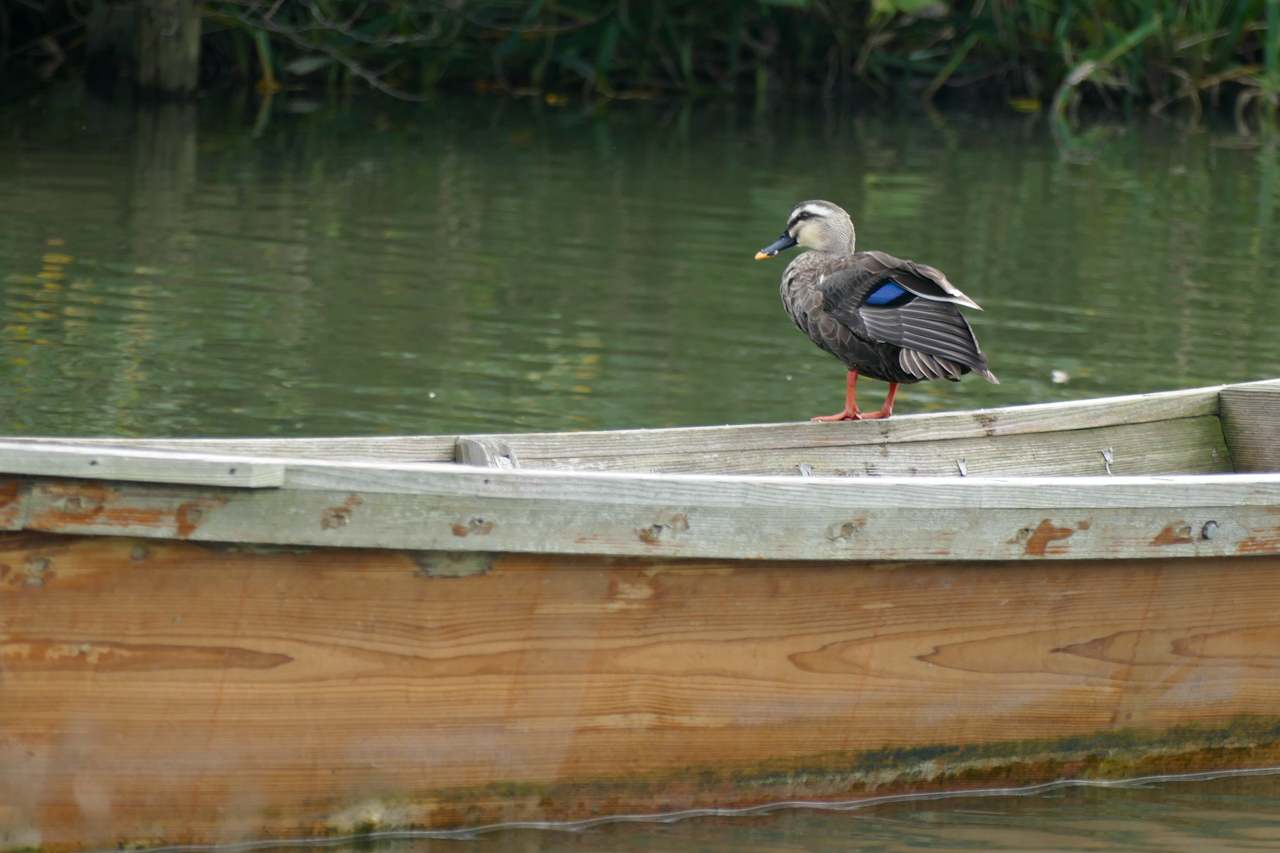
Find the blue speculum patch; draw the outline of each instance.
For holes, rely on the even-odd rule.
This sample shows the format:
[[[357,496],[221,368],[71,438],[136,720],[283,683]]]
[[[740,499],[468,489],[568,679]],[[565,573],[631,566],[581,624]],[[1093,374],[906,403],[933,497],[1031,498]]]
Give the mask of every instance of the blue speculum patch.
[[[909,292],[892,281],[889,281],[881,285],[868,296],[865,304],[876,306],[883,306],[893,302],[904,296]]]

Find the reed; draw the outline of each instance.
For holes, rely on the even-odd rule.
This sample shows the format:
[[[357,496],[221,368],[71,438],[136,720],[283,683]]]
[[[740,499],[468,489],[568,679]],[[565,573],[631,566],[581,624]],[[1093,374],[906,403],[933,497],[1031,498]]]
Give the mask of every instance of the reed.
[[[303,0],[273,14],[265,4],[213,3],[216,16],[232,25],[225,38],[248,38],[254,30],[269,32],[300,73],[331,62],[384,89],[421,94],[425,88],[458,83],[528,94],[575,90],[601,97],[637,97],[672,91],[700,94],[754,91],[761,100],[770,92],[840,94],[862,85],[880,93],[920,94],[927,100],[961,91],[1005,99],[1026,110],[1051,101],[1062,111],[1086,96],[1114,109],[1140,102],[1159,110],[1183,99],[1199,110],[1204,98],[1275,96],[1280,28],[1275,22],[1279,0],[961,0],[875,0],[866,4],[829,0],[656,0],[642,4],[625,0],[468,0],[456,6],[346,0]]]
[[[335,88],[356,80],[400,97],[422,97],[441,87],[465,86],[547,97],[637,98],[668,92],[698,95],[750,93],[760,105],[781,94],[843,96],[862,91],[943,99],[957,96],[1002,99],[1025,111],[1052,104],[1057,115],[1085,98],[1116,110],[1144,103],[1157,111],[1182,101],[1199,111],[1204,101],[1276,103],[1280,88],[1280,0],[697,0],[292,0],[286,3],[217,0],[206,3],[205,64],[223,74],[247,78],[270,91],[278,78],[284,85]],[[43,36],[67,23],[57,17],[64,4],[21,2],[6,24],[3,51],[11,71]],[[75,52],[72,28],[55,36]],[[73,0],[83,6],[99,6],[106,0]]]

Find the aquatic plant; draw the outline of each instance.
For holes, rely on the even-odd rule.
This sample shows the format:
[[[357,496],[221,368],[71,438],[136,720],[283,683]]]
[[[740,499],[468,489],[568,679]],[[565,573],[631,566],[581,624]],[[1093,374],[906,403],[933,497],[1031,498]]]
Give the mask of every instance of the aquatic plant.
[[[1141,103],[1157,111],[1184,101],[1194,110],[1231,98],[1241,109],[1253,102],[1272,106],[1280,99],[1280,0],[673,0],[218,0],[204,4],[205,78],[239,77],[269,91],[282,84],[341,89],[360,82],[399,97],[421,97],[441,87],[471,85],[480,89],[557,98],[576,93],[599,98],[646,97],[665,91],[701,95],[750,92],[761,105],[775,92],[836,96],[868,91],[930,100],[956,94],[1002,99],[1027,112],[1049,105],[1059,118],[1083,97],[1114,109]],[[0,6],[0,64],[46,73],[60,50],[74,66],[76,53],[104,40],[92,30],[104,7],[124,15],[134,0],[70,0],[71,17],[58,15],[62,5],[19,0],[11,13]],[[78,37],[77,16],[90,32]]]

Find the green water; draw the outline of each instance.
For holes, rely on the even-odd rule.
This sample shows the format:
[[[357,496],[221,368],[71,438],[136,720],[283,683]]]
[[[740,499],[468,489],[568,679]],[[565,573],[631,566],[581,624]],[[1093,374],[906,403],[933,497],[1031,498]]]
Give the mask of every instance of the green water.
[[[345,105],[278,100],[265,112],[250,100],[147,110],[95,102],[67,89],[0,112],[0,434],[313,435],[600,428],[794,420],[840,409],[844,370],[796,331],[780,307],[776,286],[785,261],[754,262],[751,255],[776,237],[795,201],[822,196],[847,206],[858,225],[859,245],[935,264],[987,310],[970,318],[1001,384],[932,382],[903,389],[896,412],[1070,399],[1280,376],[1280,155],[1275,144],[1225,126],[1193,129],[1148,121],[1102,129],[1081,149],[1063,153],[1040,118],[842,114],[815,105],[762,116],[724,104],[619,103],[597,113],[487,97],[413,107],[372,99]],[[878,405],[887,386],[865,382],[863,408]]]

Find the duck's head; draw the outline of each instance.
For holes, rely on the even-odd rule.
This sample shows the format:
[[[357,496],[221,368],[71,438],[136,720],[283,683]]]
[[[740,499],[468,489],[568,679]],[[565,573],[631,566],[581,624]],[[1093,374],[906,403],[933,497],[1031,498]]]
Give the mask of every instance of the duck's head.
[[[798,245],[824,253],[842,256],[854,253],[855,239],[854,227],[848,213],[833,203],[820,200],[812,200],[799,203],[789,215],[786,229],[780,238],[757,253],[754,259],[759,260],[773,257],[781,251]]]

